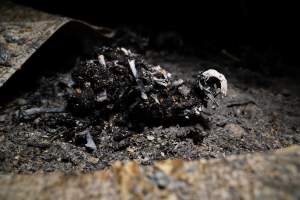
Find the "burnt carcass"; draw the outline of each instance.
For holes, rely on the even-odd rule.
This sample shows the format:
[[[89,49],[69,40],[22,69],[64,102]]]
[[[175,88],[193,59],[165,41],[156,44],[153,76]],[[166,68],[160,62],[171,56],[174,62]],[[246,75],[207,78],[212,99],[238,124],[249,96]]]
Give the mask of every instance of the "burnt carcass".
[[[203,72],[199,72],[198,76],[192,81],[185,81],[173,75],[158,65],[153,65],[148,63],[140,56],[124,48],[116,48],[102,47],[95,50],[94,55],[83,58],[79,61],[78,65],[71,75],[74,82],[74,88],[68,98],[68,109],[75,114],[80,115],[98,116],[98,118],[109,119],[114,118],[115,122],[127,127],[132,128],[150,127],[155,126],[186,125],[190,123],[199,123],[207,127],[207,122],[203,116],[203,112],[210,102],[216,103],[215,98],[218,94],[226,95],[227,87],[227,82],[224,76],[215,70],[211,69]]]

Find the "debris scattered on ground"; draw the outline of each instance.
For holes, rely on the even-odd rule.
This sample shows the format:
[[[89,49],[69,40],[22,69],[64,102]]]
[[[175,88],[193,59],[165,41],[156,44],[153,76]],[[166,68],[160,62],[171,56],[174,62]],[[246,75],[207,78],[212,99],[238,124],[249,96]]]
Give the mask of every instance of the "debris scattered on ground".
[[[150,135],[148,135],[147,138],[150,142],[151,141],[155,139],[154,136]]]
[[[288,95],[282,90],[273,90],[276,84],[270,85],[270,89],[259,85],[261,78],[254,86],[245,81],[244,76],[254,84],[258,76],[249,71],[238,70],[226,61],[214,59],[207,61],[200,58],[184,54],[160,52],[138,47],[138,38],[131,40],[114,42],[112,37],[111,43],[107,42],[79,58],[78,62],[71,71],[56,72],[52,75],[42,76],[37,85],[22,93],[13,101],[0,107],[0,172],[10,172],[63,171],[68,173],[76,170],[87,171],[106,168],[117,160],[134,160],[142,164],[150,164],[157,160],[176,159],[195,160],[205,158],[222,158],[228,155],[275,149],[299,143],[299,117],[295,108],[299,107],[299,97],[293,92]],[[159,174],[154,181],[164,188],[167,184]],[[230,81],[229,86],[226,91],[227,80],[218,72],[223,72]],[[143,54],[136,54],[140,48],[148,51]],[[64,64],[58,61],[56,68],[64,68]],[[212,66],[216,69],[205,70]],[[263,79],[269,82],[268,76]],[[287,84],[285,88],[294,84]],[[218,98],[226,95],[226,98]]]
[[[70,111],[76,114],[87,116],[97,115],[103,118],[107,118],[107,114],[121,113],[117,116],[120,123],[127,124],[127,128],[139,128],[147,126],[149,127],[161,125],[166,126],[188,123],[204,123],[202,112],[208,104],[208,101],[213,100],[220,93],[226,96],[227,88],[227,82],[224,76],[215,70],[211,69],[201,73],[196,81],[185,82],[181,79],[177,79],[164,69],[158,65],[157,66],[149,64],[140,56],[124,48],[117,48],[101,47],[96,50],[94,57],[81,59],[77,69],[72,74],[73,80],[75,84],[75,88],[69,98],[68,105]],[[203,125],[207,128],[207,123]]]
[[[86,141],[85,147],[86,147],[94,151],[98,150],[97,149],[96,145],[90,133],[88,132],[86,135],[86,139],[87,143]]]
[[[44,113],[59,113],[64,111],[65,109],[64,107],[52,108],[32,107],[34,108],[31,108],[21,111],[18,113],[18,117],[25,117],[25,118],[30,116],[33,115]]]
[[[246,133],[244,129],[240,126],[236,124],[230,123],[225,125],[225,130],[226,128],[229,132],[231,134],[235,137],[238,137],[239,138],[245,135],[246,135]]]
[[[212,92],[212,90],[212,89],[208,87],[214,87],[214,89],[213,91],[217,91],[218,88],[220,88],[220,93],[225,96],[226,96],[227,92],[227,81],[224,75],[213,69],[210,69],[200,73],[199,78],[199,86],[201,90]],[[212,85],[214,84],[219,84],[217,85]]]
[[[4,65],[4,66],[6,65],[8,60],[10,56],[9,52],[5,49],[1,43],[0,44],[0,65]]]

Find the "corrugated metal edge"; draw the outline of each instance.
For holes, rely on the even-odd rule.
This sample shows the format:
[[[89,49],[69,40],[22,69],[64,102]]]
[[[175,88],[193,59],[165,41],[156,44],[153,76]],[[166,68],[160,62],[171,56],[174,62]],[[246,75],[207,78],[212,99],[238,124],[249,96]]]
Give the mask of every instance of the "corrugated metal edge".
[[[0,87],[17,71],[21,68],[24,63],[54,34],[64,26],[71,22],[77,22],[86,26],[88,26],[94,29],[99,29],[102,27],[96,27],[83,22],[64,17],[57,16],[34,10],[34,9],[9,3],[0,4]]]

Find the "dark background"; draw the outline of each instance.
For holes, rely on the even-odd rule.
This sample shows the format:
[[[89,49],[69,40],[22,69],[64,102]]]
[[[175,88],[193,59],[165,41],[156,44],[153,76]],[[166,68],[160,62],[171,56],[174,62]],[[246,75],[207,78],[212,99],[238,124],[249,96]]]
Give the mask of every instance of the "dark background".
[[[295,67],[299,62],[299,34],[298,27],[299,25],[298,6],[290,1],[263,1],[243,0],[221,1],[131,1],[94,1],[90,0],[80,1],[28,0],[14,0],[19,3],[52,13],[58,14],[84,20],[96,25],[115,27],[125,26],[130,27],[151,38],[162,32],[171,31],[178,33],[186,44],[203,48],[207,48],[211,43],[212,49],[226,49],[238,55],[241,48],[246,46],[254,51],[264,54],[268,53],[284,62]]]

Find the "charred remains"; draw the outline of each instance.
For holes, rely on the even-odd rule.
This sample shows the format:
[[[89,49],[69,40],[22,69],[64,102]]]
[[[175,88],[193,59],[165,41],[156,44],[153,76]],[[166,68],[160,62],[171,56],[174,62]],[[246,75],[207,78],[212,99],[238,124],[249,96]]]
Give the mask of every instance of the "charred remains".
[[[83,116],[96,116],[103,119],[108,119],[117,114],[117,122],[127,127],[139,130],[144,127],[180,125],[196,124],[199,123],[206,128],[208,128],[208,121],[202,112],[207,108],[209,101],[216,102],[214,98],[221,93],[226,96],[227,84],[225,77],[215,70],[209,70],[201,73],[192,81],[185,81],[176,77],[158,65],[153,65],[148,63],[140,56],[124,48],[116,48],[102,47],[95,50],[95,54],[93,56],[81,59],[77,67],[72,73],[72,77],[74,84],[68,98],[68,110],[76,115]]]

